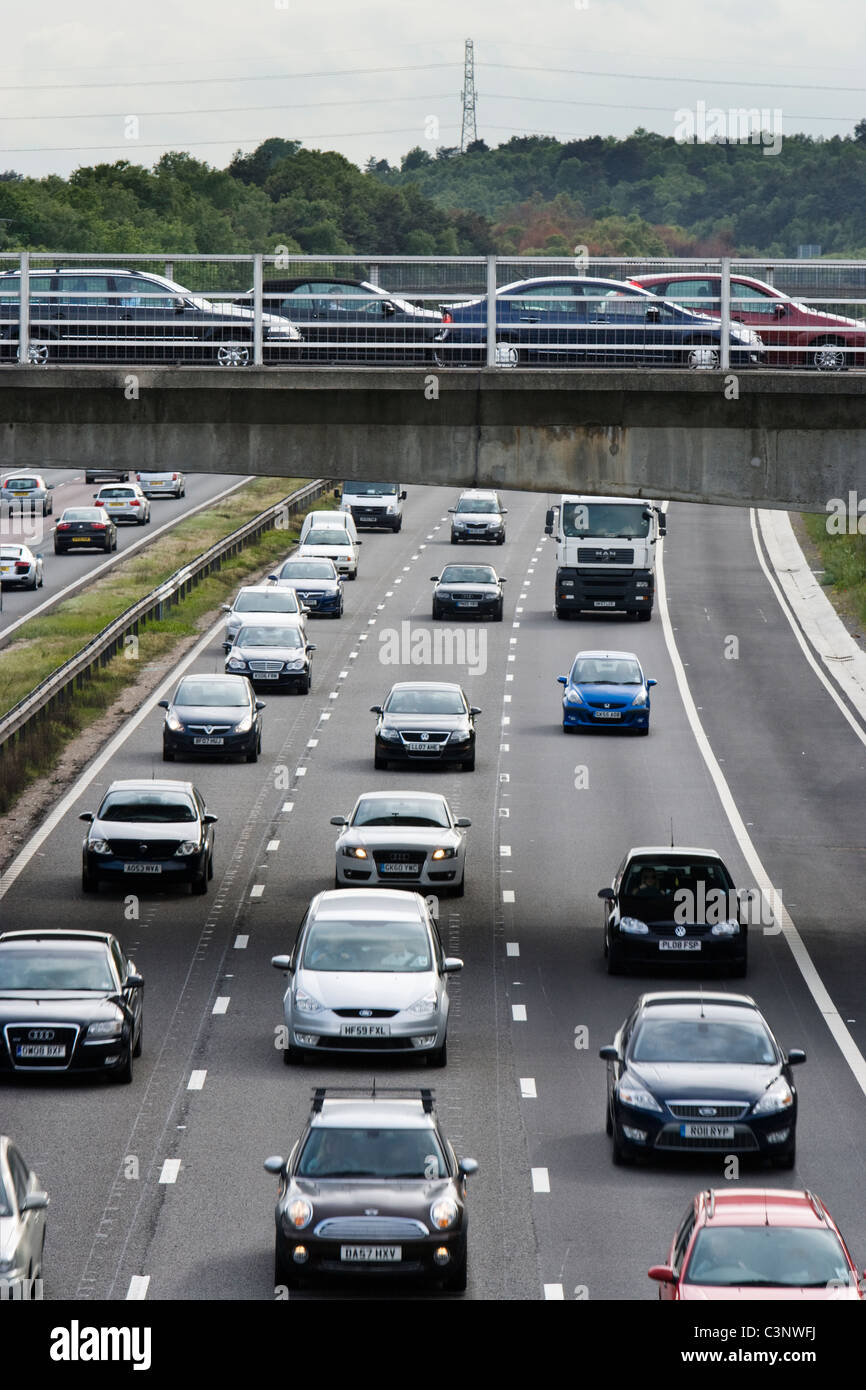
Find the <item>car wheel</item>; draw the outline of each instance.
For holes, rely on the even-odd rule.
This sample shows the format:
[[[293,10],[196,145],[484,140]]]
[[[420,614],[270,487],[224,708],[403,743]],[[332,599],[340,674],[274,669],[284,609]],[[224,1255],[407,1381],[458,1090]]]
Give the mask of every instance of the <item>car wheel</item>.
[[[39,586],[39,582],[38,577],[36,573],[34,573],[32,582],[26,587],[32,591],[36,591]]]
[[[133,1050],[133,1057],[138,1058],[142,1055],[143,1029],[143,1024],[140,1023],[138,1037]]]
[[[427,1054],[427,1066],[433,1068],[444,1068],[447,1064],[447,1038],[440,1048],[435,1049]]]
[[[191,889],[191,894],[195,896],[202,896],[207,894],[208,890],[208,877],[205,869],[200,879],[192,880],[190,885]]]
[[[374,754],[374,767],[378,770],[386,770],[388,766],[388,762],[387,759],[381,757],[377,754]]]
[[[110,537],[107,537],[103,548],[105,554],[111,553],[113,548],[112,543]]]
[[[649,723],[647,726],[638,729],[637,732],[639,736],[648,736],[649,732]]]
[[[304,1055],[303,1050],[289,1043],[283,1051],[283,1061],[285,1066],[291,1066],[302,1065],[304,1060]]]
[[[248,345],[241,344],[219,343],[216,348],[215,361],[219,367],[248,367],[251,360],[251,351]]]
[[[83,869],[82,874],[82,891],[85,893],[95,893],[98,891],[99,881],[97,876]]]
[[[400,532],[402,528],[402,517],[397,522],[392,528],[395,534],[396,533]]]
[[[246,752],[246,763],[257,763],[260,749],[258,744]]]
[[[720,362],[720,350],[712,340],[698,340],[688,346],[684,360],[687,367],[693,370],[702,370],[717,369]]]
[[[461,1292],[465,1291],[467,1287],[468,1269],[467,1253],[464,1253],[463,1258],[453,1270],[443,1281],[443,1289],[448,1291]]]
[[[431,616],[433,620],[439,620],[442,616],[441,610],[437,604],[433,604],[431,611]]]
[[[300,694],[306,694],[310,692],[312,685],[311,669],[307,674],[303,682],[299,682],[298,687]]]
[[[55,555],[60,555],[65,553],[64,549],[55,544],[54,547],[54,551]]]
[[[346,576],[348,579],[353,582],[357,580],[357,568]]]
[[[645,610],[638,611],[637,617],[639,621],[650,621],[652,614],[650,609]]]
[[[173,752],[169,752],[167,749],[163,748],[162,758],[164,762],[174,762],[175,758],[175,754]]]
[[[31,365],[44,365],[49,359],[50,354],[48,342],[30,342],[28,353],[28,360]]]
[[[569,615],[566,611],[558,607],[555,607],[554,611],[556,619],[562,620],[566,619]]]
[[[841,344],[834,340],[830,340],[819,344],[813,344],[809,354],[810,365],[819,371],[837,371],[844,370],[846,365],[846,355]]]
[[[114,1074],[114,1078],[117,1083],[123,1085],[132,1083],[133,1077],[133,1057],[132,1042],[131,1039],[127,1052],[125,1064]]]
[[[609,1137],[613,1135],[613,1123],[610,1102],[610,1098],[609,1095],[606,1107],[606,1116],[605,1125],[606,1133]]]
[[[796,1159],[796,1146],[792,1145],[788,1150],[781,1154],[772,1156],[771,1162],[776,1168],[790,1170],[795,1167]]]
[[[450,542],[453,546],[454,545],[459,543],[459,539],[454,532],[451,533]]]
[[[453,895],[456,897],[463,897],[465,893],[465,868],[464,873],[459,883],[453,888]]]
[[[494,621],[500,622],[503,621],[504,611],[504,604],[501,600],[494,616]]]
[[[746,977],[748,968],[748,962],[747,957],[742,960],[733,963],[730,969],[729,974],[731,978],[742,978]]]
[[[461,770],[465,772],[474,771],[475,767],[475,752],[473,751],[470,759],[463,762],[460,765]]]
[[[607,956],[607,973],[610,975],[621,975],[624,971],[624,965],[620,949],[615,945],[613,941],[608,941]]]
[[[505,541],[505,536],[504,535],[497,537],[496,542],[497,545],[503,545]]]
[[[619,1137],[616,1127],[614,1122],[612,1129],[612,1161],[615,1166],[629,1166],[633,1165],[635,1158],[634,1152],[628,1145],[623,1143]]]
[[[212,853],[208,859],[207,874],[208,881],[213,880],[214,875],[213,858]]]

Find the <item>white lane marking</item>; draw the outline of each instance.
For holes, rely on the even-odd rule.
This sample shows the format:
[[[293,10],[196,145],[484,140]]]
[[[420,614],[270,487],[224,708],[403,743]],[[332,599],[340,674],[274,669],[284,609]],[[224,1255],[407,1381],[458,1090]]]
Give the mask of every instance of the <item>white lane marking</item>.
[[[331,715],[329,711],[323,711],[320,717],[320,721],[326,721],[330,719]]]
[[[212,1011],[212,1015],[224,1015],[227,1011],[230,1000],[230,996],[221,996],[216,999]]]
[[[506,889],[502,891],[502,899],[503,903],[515,903],[515,891]]]
[[[508,703],[512,702],[512,695],[506,694],[503,698],[503,703]]]
[[[753,877],[753,883],[773,904],[785,938],[808,989],[862,1092],[866,1095],[866,1062],[836,1008],[809,954],[804,942],[771,881],[743,821],[718,761],[710,745],[695,706],[676,644],[667,605],[663,552],[664,542],[659,542],[657,559],[659,605],[665,640],[685,712],[697,744],[717,791],[724,811]]]
[[[356,651],[350,652],[349,656],[349,660],[353,660],[357,659],[358,655],[357,649]]]
[[[377,605],[377,611],[381,611],[384,609],[385,605],[386,604],[382,603]]]
[[[363,633],[358,636],[358,641],[366,641],[369,634]]]
[[[511,846],[502,844],[500,847],[500,857],[510,857],[512,852],[511,850]]]
[[[514,677],[513,673],[507,673],[505,677],[506,682],[512,681],[513,683]]]
[[[283,803],[282,810],[283,813],[288,813],[293,810],[294,802],[288,801]]]
[[[206,1069],[201,1070],[195,1070],[191,1072],[187,1087],[188,1090],[199,1091],[203,1089],[207,1073]]]
[[[318,746],[318,738],[310,738],[307,742],[307,748],[314,748]]]
[[[519,942],[506,942],[506,954],[510,957],[517,957],[520,955]]]
[[[521,626],[520,621],[514,621],[512,624],[513,629],[517,629]],[[513,639],[511,640],[515,640],[517,639]]]
[[[550,1187],[549,1172],[546,1167],[531,1168],[532,1188],[534,1193],[550,1193]]]
[[[501,720],[501,725],[506,726],[510,725],[511,720],[509,716],[503,716]]]
[[[513,646],[517,644],[518,639],[514,637],[513,637],[509,639],[509,644]]]
[[[263,896],[265,885],[263,884],[257,884],[252,886],[250,893],[250,898],[259,898]]]
[[[498,811],[500,817],[505,818],[510,817],[510,808],[506,807],[500,807]]]
[[[162,1184],[172,1184],[176,1183],[181,1164],[180,1159],[166,1159],[163,1164],[158,1182]]]
[[[510,752],[510,744],[506,743],[500,743],[500,752]]]
[[[512,1007],[512,1018],[514,1022],[523,1021],[527,1021],[527,1017],[526,1006],[523,1004],[514,1004]]]
[[[266,844],[266,852],[275,852],[278,850],[280,843],[280,839],[273,839]]]
[[[296,768],[296,777],[304,777],[307,772],[307,768],[304,766],[300,766]]]
[[[128,1291],[126,1297],[126,1301],[143,1301],[146,1299],[151,1276],[136,1275],[131,1277]]]
[[[385,598],[389,598],[393,596],[393,591],[386,591],[386,592]]]
[[[499,779],[500,783],[510,783],[510,774],[506,772],[501,772],[499,775]]]
[[[234,949],[246,949],[249,941],[249,934],[240,934],[236,936],[234,944]]]
[[[118,551],[109,559],[96,566],[25,614],[0,632],[0,641],[24,623],[35,617],[100,576],[103,572],[136,553],[144,546],[198,512],[214,505],[219,501],[250,482],[253,478],[244,478],[224,491],[184,512],[123,549]],[[225,620],[221,619],[221,627]]]
[[[509,653],[506,659],[510,662],[516,661],[516,655],[512,653]]]
[[[562,1283],[547,1283],[543,1284],[544,1298],[547,1301],[564,1301],[564,1291]]]
[[[521,1077],[520,1082],[521,1098],[537,1098],[537,1091],[535,1079],[531,1077]]]
[[[335,700],[339,697],[339,692],[335,691],[329,693],[329,700]]]
[[[522,606],[518,606],[515,608],[515,612],[519,614],[520,613],[524,612],[524,608]]]
[[[348,677],[348,670],[343,670],[339,672],[338,679],[344,679]]]

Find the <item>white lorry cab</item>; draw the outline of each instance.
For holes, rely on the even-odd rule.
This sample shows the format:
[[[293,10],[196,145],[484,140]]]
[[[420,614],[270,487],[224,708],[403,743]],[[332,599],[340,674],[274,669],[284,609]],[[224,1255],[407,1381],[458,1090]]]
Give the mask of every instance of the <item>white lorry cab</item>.
[[[581,495],[562,495],[558,504],[547,511],[545,530],[557,543],[554,605],[557,618],[564,618],[571,613],[602,612],[635,614],[640,620],[650,620],[654,597],[656,543],[666,532],[666,519],[660,507],[643,499]]]
[[[362,480],[349,480],[342,483],[340,497],[341,508],[350,512],[358,527],[374,527],[391,529],[397,533],[402,527],[402,503],[408,495],[398,482],[378,482]]]

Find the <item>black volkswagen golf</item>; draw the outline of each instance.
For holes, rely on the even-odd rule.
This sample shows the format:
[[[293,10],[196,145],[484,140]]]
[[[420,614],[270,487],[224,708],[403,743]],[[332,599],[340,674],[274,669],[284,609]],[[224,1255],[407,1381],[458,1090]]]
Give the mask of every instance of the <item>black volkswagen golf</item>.
[[[114,935],[104,932],[54,929],[6,932],[0,935],[0,1073],[101,1072],[121,1083],[132,1082],[134,1057],[140,1056],[142,1041],[142,990],[144,981]]]
[[[708,1152],[761,1156],[786,1169],[795,1166],[797,1098],[791,1068],[807,1060],[803,1050],[782,1051],[754,1000],[744,995],[704,992],[649,993],[639,997],[611,1044],[600,1049],[600,1057],[607,1062],[607,1132],[612,1138],[614,1164],[632,1163],[638,1155]]]
[[[296,1288],[312,1275],[409,1276],[425,1278],[457,1292],[467,1288],[467,1241],[466,1178],[479,1167],[473,1159],[458,1160],[435,1115],[432,1090],[326,1088],[314,1090],[312,1110],[303,1134],[286,1159],[275,1155],[265,1160],[265,1169],[279,1178],[276,1220],[274,1284]]]

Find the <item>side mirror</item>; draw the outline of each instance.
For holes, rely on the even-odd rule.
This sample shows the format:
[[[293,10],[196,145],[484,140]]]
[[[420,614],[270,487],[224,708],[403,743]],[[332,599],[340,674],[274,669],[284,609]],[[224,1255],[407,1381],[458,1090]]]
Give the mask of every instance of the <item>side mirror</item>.
[[[554,520],[555,512],[555,508],[549,508],[546,513],[545,526],[545,534],[551,534]]]
[[[646,322],[658,322],[660,318],[660,310],[658,306],[651,305],[647,307],[646,318]]]
[[[480,707],[474,706],[470,706],[470,715],[476,716],[483,712]]]
[[[380,716],[383,713],[381,705],[378,705],[370,707],[370,712],[375,713]]]
[[[407,491],[403,489],[399,494],[398,500],[402,501],[407,499]]]
[[[562,684],[564,686],[568,685],[568,681],[567,677],[561,675],[556,678],[558,683]]]
[[[49,1206],[49,1195],[43,1191],[36,1191],[27,1195],[21,1204],[20,1211],[23,1213],[28,1211],[43,1210]]]
[[[613,1044],[603,1046],[599,1051],[599,1056],[602,1060],[611,1061],[615,1061],[619,1060],[619,1051]]]
[[[257,699],[255,702],[255,708],[257,712],[262,710],[266,707],[266,703]]]
[[[774,313],[776,317],[784,317],[788,311],[788,306],[784,303],[777,303],[774,307]]]
[[[658,513],[658,526],[659,536],[662,537],[666,536],[667,532],[667,519],[665,513]]]
[[[608,886],[599,890],[597,896],[601,899],[608,901],[615,901],[615,894],[613,889]]]
[[[448,510],[448,514],[455,514],[456,510],[457,509],[452,507],[447,509]]]
[[[184,298],[177,297],[173,301],[173,305],[175,313],[182,313],[186,307]]]
[[[93,823],[94,819],[94,814],[90,812],[84,812],[79,814],[78,819],[86,823]]]
[[[459,1159],[458,1166],[458,1171],[461,1177],[466,1177],[472,1175],[478,1171],[478,1162],[470,1157]]]
[[[503,583],[507,582],[507,578],[505,577],[500,576],[498,582],[501,584],[505,584]]]
[[[670,1266],[662,1265],[654,1265],[648,1271],[648,1277],[660,1283],[672,1285],[677,1282],[676,1276]]]
[[[144,981],[143,977],[135,973],[131,973],[126,976],[125,987],[128,988],[142,988],[144,985]]]
[[[317,648],[316,644],[307,643],[306,647],[306,651],[309,653],[316,652]]]
[[[269,581],[274,582],[278,582],[279,576],[275,574],[268,575]],[[222,605],[224,609],[227,605]]]
[[[789,1065],[799,1065],[803,1063],[807,1060],[805,1050],[795,1048],[788,1051],[787,1061]]]
[[[224,603],[220,605],[221,610],[225,612],[232,612],[231,605]]]
[[[344,816],[335,816],[330,818],[330,824],[337,826],[343,827],[348,824],[348,818]]]
[[[656,679],[652,678],[647,678],[646,683],[647,688],[655,687],[658,683]]]
[[[457,817],[454,823],[457,828],[469,828],[471,825],[471,820],[466,817]]]
[[[437,575],[434,575],[429,577],[432,582],[438,582],[439,580],[439,576]]]
[[[227,653],[231,651],[233,645],[230,641],[226,641],[222,644],[222,648],[225,653]]]
[[[464,963],[461,958],[453,957],[445,957],[442,969],[444,974],[456,973],[463,969]]]
[[[302,604],[300,607],[302,613],[306,615],[311,612],[311,608],[307,605]]]
[[[290,955],[277,955],[271,958],[271,963],[274,968],[283,971],[292,971],[291,960]]]
[[[285,1160],[280,1156],[269,1156],[264,1162],[264,1170],[275,1176],[283,1176],[285,1165]]]
[[[165,709],[169,709],[169,704],[168,700],[163,699],[163,700],[158,701],[158,706]]]
[[[203,815],[203,823],[206,825],[211,825],[218,822],[219,818],[216,814],[207,812]]]

